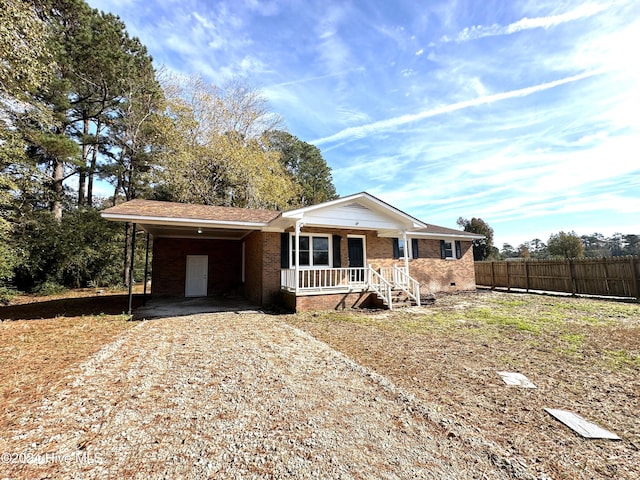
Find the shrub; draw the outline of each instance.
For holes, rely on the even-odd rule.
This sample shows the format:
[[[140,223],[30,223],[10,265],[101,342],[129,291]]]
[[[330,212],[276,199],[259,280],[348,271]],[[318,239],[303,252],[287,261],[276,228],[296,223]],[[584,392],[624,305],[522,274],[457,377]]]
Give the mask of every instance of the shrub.
[[[17,293],[18,292],[14,289],[9,287],[4,286],[0,286],[0,304],[4,305],[8,305],[12,299]]]
[[[65,287],[55,282],[50,281],[46,281],[35,288],[33,292],[39,295],[46,296],[53,295],[61,293],[65,291]]]

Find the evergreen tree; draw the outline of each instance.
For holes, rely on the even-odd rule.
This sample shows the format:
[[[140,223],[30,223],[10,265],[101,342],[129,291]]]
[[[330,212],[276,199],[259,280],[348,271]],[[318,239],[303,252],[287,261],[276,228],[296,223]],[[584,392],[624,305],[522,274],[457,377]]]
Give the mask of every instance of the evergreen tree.
[[[269,148],[280,153],[280,161],[286,170],[300,187],[296,205],[300,207],[312,205],[335,199],[337,195],[332,179],[331,169],[323,158],[319,149],[315,146],[302,141],[288,132],[276,130],[267,133]]]
[[[499,256],[498,249],[493,246],[493,237],[494,231],[483,219],[474,217],[470,220],[459,217],[457,224],[466,232],[474,233],[484,235],[485,238],[480,240],[473,240],[473,252],[475,261],[480,261]],[[513,247],[509,247],[513,250]]]
[[[584,246],[580,238],[573,231],[566,233],[562,231],[557,234],[552,234],[547,243],[547,247],[550,255],[569,259],[572,258],[579,258],[584,256]]]

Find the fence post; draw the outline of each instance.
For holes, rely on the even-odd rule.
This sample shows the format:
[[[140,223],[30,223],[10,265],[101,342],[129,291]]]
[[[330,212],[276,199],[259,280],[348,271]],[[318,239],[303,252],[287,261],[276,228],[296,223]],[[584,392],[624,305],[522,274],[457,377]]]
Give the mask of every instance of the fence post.
[[[525,276],[526,288],[526,292],[528,293],[530,288],[529,275],[529,262],[526,258],[525,261]]]
[[[506,265],[507,283],[507,291],[510,291],[510,267],[509,269],[510,262],[508,261],[506,261]]]
[[[491,289],[494,290],[496,285],[495,284],[495,274],[494,263],[495,262],[491,261]],[[635,277],[635,271],[634,273],[634,279]]]
[[[636,272],[636,267],[635,258],[636,257],[632,256],[630,258],[631,276],[633,291],[634,296],[638,299],[640,299],[640,291],[639,284]]]
[[[607,260],[608,259],[604,257],[602,258],[602,262],[604,277],[605,287],[607,295],[610,295],[610,291],[608,275]]]
[[[577,291],[576,286],[575,277],[573,269],[573,261],[570,259],[568,259],[567,262],[569,277],[569,281],[571,286],[571,290],[572,296],[576,296]]]

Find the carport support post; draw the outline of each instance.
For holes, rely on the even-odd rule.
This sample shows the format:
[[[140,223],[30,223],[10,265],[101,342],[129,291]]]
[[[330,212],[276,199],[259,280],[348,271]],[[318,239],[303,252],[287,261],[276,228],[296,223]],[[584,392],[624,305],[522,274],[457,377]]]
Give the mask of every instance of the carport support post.
[[[148,272],[149,254],[150,235],[148,231],[146,234],[146,240],[145,263],[144,280],[143,295],[143,306],[146,305],[147,291]],[[243,246],[244,248],[244,243]]]
[[[132,233],[130,263],[129,275],[128,306],[128,315],[132,316],[133,283],[135,258],[134,257],[135,253],[136,231],[136,225],[134,222],[132,225]]]

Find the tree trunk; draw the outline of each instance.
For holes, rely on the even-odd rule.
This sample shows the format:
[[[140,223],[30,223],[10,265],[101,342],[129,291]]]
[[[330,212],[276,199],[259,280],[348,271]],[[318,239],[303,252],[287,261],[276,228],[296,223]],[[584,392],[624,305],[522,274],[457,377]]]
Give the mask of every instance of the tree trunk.
[[[83,206],[85,203],[85,198],[87,171],[87,162],[89,155],[89,150],[90,146],[87,141],[89,135],[90,123],[89,119],[85,117],[83,120],[83,135],[81,144],[82,146],[82,163],[78,170],[79,172],[78,197],[77,202],[79,206]]]
[[[98,150],[99,150],[101,122],[98,118],[96,128],[96,139],[94,143],[92,153],[91,160],[88,173],[87,194],[87,204],[90,208],[93,204],[93,188],[94,176],[96,171]]]
[[[53,159],[53,183],[54,197],[51,203],[51,209],[54,219],[58,222],[62,222],[62,201],[64,190],[63,184],[64,176],[64,164],[62,160],[58,159]]]

